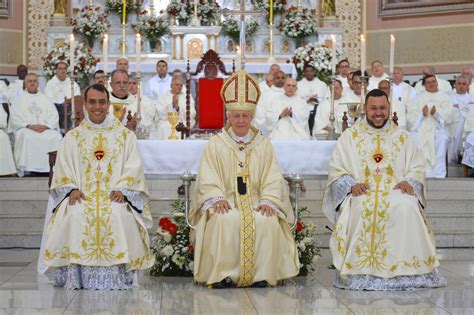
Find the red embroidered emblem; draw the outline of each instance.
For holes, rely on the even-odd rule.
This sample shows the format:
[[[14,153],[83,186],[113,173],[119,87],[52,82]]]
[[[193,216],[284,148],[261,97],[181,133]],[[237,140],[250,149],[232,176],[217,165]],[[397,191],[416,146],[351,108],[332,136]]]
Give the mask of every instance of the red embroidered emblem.
[[[373,158],[376,163],[380,163],[383,159],[383,154],[377,153],[373,155]]]
[[[104,156],[105,154],[103,150],[96,150],[94,153],[94,154],[96,158],[96,159],[100,161]]]

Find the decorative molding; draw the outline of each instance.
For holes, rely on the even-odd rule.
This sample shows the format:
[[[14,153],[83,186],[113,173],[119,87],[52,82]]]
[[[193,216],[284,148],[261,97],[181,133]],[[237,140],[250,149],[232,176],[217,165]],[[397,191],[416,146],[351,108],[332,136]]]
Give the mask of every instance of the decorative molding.
[[[342,53],[343,57],[347,57],[353,68],[357,68],[360,63],[360,44],[359,37],[361,30],[361,5],[360,1],[348,0],[337,0],[336,5],[337,15],[339,19],[340,26],[343,30],[342,39]]]
[[[0,0],[0,17],[12,17],[12,1],[10,0]]]
[[[28,1],[27,18],[27,26],[28,30],[27,41],[28,46],[27,51],[28,55],[27,56],[28,64],[30,68],[40,68],[43,63],[43,58],[48,52],[48,30],[52,13],[53,13],[54,9],[53,1],[49,0],[32,0]]]
[[[423,0],[406,0],[402,2],[398,0],[378,0],[378,16],[383,18],[400,17],[433,14],[439,14],[463,12],[474,11],[474,1],[470,0],[433,0],[429,1]]]

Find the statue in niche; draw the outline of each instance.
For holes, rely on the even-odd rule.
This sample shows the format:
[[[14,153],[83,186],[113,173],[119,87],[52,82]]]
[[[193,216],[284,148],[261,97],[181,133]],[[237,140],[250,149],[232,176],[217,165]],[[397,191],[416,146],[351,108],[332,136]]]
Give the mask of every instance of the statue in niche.
[[[67,0],[54,0],[54,8],[53,15],[56,16],[66,16]]]
[[[163,49],[163,44],[161,40],[158,40],[156,43],[155,47],[155,51],[159,53],[161,53]]]
[[[287,54],[285,53],[289,53],[289,41],[286,39],[282,41],[281,52]]]
[[[322,10],[321,8],[322,15],[323,17],[336,16],[336,5],[335,0],[322,0]]]
[[[265,39],[263,52],[266,53],[270,53],[270,41],[268,38],[266,41]]]
[[[203,45],[200,39],[193,39],[188,42],[188,59],[200,59],[203,54]]]
[[[253,53],[253,45],[252,41],[246,41],[246,52],[251,53]]]
[[[234,51],[234,42],[232,40],[228,40],[227,42],[226,49],[227,53],[233,53]]]

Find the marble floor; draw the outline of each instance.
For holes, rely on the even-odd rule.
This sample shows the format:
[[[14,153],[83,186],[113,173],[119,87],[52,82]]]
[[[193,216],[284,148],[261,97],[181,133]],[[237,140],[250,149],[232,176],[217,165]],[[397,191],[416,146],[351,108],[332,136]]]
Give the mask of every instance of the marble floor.
[[[474,314],[474,249],[440,249],[438,253],[442,263],[440,269],[448,282],[448,287],[437,289],[406,292],[354,292],[337,289],[332,286],[334,271],[327,268],[331,262],[330,253],[325,249],[315,273],[309,277],[300,277],[289,281],[286,285],[273,288],[265,288],[213,290],[200,286],[194,286],[190,278],[155,278],[144,274],[140,276],[141,286],[127,291],[73,291],[52,287],[47,278],[36,274],[36,264],[37,250],[0,250],[0,314],[177,314],[363,314]]]

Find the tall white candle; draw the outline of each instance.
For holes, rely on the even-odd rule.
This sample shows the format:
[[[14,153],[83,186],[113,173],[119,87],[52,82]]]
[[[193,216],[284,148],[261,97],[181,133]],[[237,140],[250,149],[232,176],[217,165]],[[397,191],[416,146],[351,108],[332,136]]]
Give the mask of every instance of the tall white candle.
[[[70,43],[70,61],[71,75],[75,74],[74,73],[75,61],[74,63],[75,53],[75,41],[74,34],[71,33],[70,36],[69,45]]]
[[[109,34],[105,33],[103,39],[103,50],[104,70],[105,75],[107,76],[108,72],[108,44],[109,40],[108,35]]]
[[[363,34],[360,35],[361,45],[361,68],[362,76],[364,76],[364,72],[366,68],[366,40]]]
[[[140,76],[141,68],[141,37],[140,33],[137,33],[136,36],[136,71],[138,76]]]
[[[389,72],[391,76],[393,76],[394,62],[395,41],[395,38],[392,33],[390,36],[390,55],[389,68]]]
[[[336,70],[336,39],[334,35],[332,35],[332,55],[331,57],[332,75],[335,76]]]

